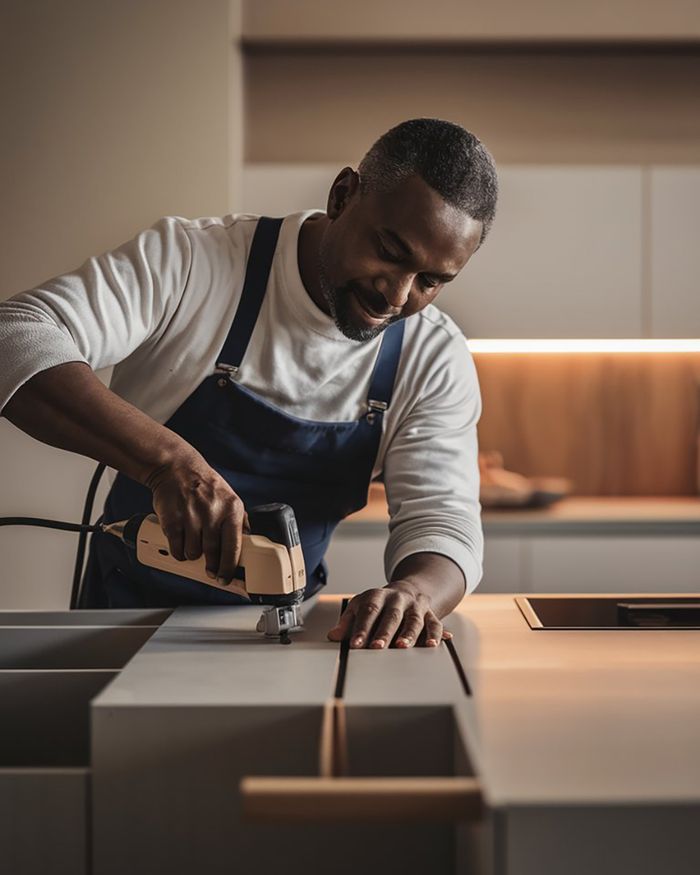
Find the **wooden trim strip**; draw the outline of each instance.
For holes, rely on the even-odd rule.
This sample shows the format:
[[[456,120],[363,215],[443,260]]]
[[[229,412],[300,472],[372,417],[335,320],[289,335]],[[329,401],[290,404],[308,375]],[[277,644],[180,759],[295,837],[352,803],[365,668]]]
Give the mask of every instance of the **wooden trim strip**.
[[[481,788],[475,778],[331,778],[245,777],[241,783],[242,812],[247,819],[259,821],[292,822],[352,821],[391,822],[433,821],[444,822],[474,821],[482,817],[483,803]]]

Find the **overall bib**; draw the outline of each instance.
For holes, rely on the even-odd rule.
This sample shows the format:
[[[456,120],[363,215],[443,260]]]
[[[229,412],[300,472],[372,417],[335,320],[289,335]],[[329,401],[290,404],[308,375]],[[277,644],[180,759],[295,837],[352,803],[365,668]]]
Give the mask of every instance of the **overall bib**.
[[[306,598],[316,594],[326,583],[326,568],[323,559],[335,525],[346,516],[365,506],[382,431],[383,414],[390,403],[401,352],[404,328],[403,320],[392,324],[384,332],[368,390],[367,411],[357,422],[318,422],[290,416],[235,381],[264,299],[282,219],[262,218],[258,222],[251,246],[241,299],[217,363],[216,373],[206,377],[165,424],[194,446],[240,497],[246,508],[270,502],[289,503],[296,515],[307,574]],[[80,604],[80,608],[120,608],[250,604],[242,596],[139,564],[133,551],[112,535],[93,533]],[[102,520],[109,522],[152,511],[152,491],[119,472],[106,499]]]

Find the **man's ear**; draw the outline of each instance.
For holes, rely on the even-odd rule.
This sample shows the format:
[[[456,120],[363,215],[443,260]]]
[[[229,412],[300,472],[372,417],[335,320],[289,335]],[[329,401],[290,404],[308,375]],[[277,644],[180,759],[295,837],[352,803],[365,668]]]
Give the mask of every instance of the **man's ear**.
[[[327,207],[327,215],[332,220],[338,218],[346,208],[352,199],[359,190],[359,176],[357,172],[350,167],[344,167],[337,176],[332,185],[329,193]]]

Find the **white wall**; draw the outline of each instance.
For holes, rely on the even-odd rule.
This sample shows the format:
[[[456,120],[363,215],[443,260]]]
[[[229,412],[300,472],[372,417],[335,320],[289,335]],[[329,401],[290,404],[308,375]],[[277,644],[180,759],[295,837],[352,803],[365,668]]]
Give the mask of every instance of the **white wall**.
[[[191,216],[224,214],[234,208],[242,152],[239,0],[146,0],[3,0],[3,20],[0,29],[0,78],[3,133],[0,142],[1,191],[0,294],[3,298],[74,267],[92,254],[115,246],[166,213]],[[29,515],[78,520],[94,462],[39,444],[0,418],[0,515]],[[76,540],[72,535],[45,530],[4,528],[0,530],[0,608],[67,607]]]

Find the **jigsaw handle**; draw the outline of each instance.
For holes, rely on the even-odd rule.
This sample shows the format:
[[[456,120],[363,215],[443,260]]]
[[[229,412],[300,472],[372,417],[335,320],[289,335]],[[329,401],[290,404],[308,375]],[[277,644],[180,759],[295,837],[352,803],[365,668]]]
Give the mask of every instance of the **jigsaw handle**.
[[[306,582],[304,560],[294,514],[289,505],[271,504],[253,508],[248,514],[252,532],[243,534],[240,561],[233,581],[227,586],[208,576],[206,569],[206,560],[203,555],[195,560],[178,560],[171,554],[168,541],[154,513],[136,515],[127,520],[104,525],[102,530],[118,537],[135,550],[138,561],[146,566],[191,579],[226,592],[233,592],[248,598],[254,597],[257,602],[274,602],[277,598],[291,596],[302,591]]]

